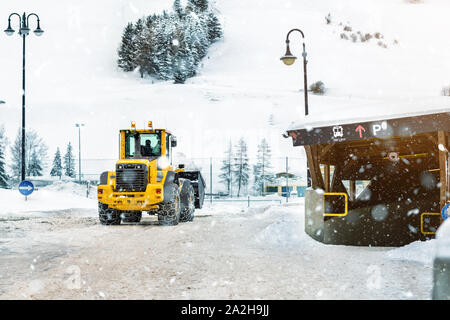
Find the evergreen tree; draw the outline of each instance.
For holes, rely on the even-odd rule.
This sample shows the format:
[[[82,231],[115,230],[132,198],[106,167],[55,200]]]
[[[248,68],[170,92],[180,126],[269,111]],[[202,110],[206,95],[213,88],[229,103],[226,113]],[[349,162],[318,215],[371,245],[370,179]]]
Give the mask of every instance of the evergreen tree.
[[[72,151],[72,147],[70,141],[67,146],[66,152],[64,156],[64,174],[69,177],[74,178],[75,176],[75,160]]]
[[[33,174],[35,169],[38,165],[42,170],[45,166],[48,148],[43,141],[37,134],[35,131],[31,130],[26,132],[25,147],[25,176],[31,176],[30,165],[33,160]],[[22,133],[21,129],[19,129],[15,140],[13,144],[10,149],[12,157],[12,161],[11,168],[15,180],[21,179],[22,157]]]
[[[208,0],[188,0],[188,5],[192,8],[194,12],[199,13],[200,13],[204,12],[208,10]]]
[[[231,140],[228,147],[228,148],[225,152],[225,158],[222,162],[222,165],[220,169],[221,173],[219,176],[220,180],[220,182],[224,184],[227,189],[229,196],[232,196],[232,169],[233,171],[232,158],[233,154],[232,151],[232,147]]]
[[[123,70],[127,72],[133,71],[137,67],[136,62],[136,53],[137,51],[135,41],[135,31],[132,23],[128,23],[123,32],[121,45],[118,51],[118,55],[119,57],[118,62],[118,66]]]
[[[257,163],[253,167],[254,184],[253,188],[256,194],[260,195],[264,195],[264,186],[270,183],[274,183],[274,176],[270,172],[271,167],[272,169],[271,162],[271,150],[269,144],[264,137],[261,142],[258,146],[257,157]]]
[[[174,12],[177,14],[180,19],[184,17],[185,13],[184,14],[184,9],[182,8],[180,0],[174,0],[173,7]]]
[[[60,151],[59,147],[58,147],[54,157],[53,164],[50,174],[52,176],[58,176],[61,180],[63,169]]]
[[[141,78],[143,78],[146,67],[146,65],[147,59],[145,50],[144,50],[146,42],[145,37],[145,26],[144,21],[141,17],[136,23],[134,29],[134,44],[136,47],[136,55],[135,62],[137,67],[139,67],[139,71],[141,76]]]
[[[43,168],[42,167],[41,162],[36,150],[34,150],[31,155],[28,170],[28,176],[42,176],[42,172]]]
[[[209,13],[207,17],[207,21],[208,39],[210,43],[212,43],[221,38],[223,34],[222,28],[220,23],[218,19],[213,13]]]
[[[138,67],[142,78],[146,73],[162,80],[172,80],[176,83],[184,83],[187,78],[195,76],[201,60],[206,56],[208,47],[216,40],[223,35],[219,21],[208,7],[208,0],[190,0],[186,8],[182,7],[180,0],[174,0],[172,13],[165,11],[161,14],[144,17],[140,19],[134,24],[128,24],[123,33],[121,46],[118,51],[119,55],[118,66],[125,71],[130,71]]]
[[[236,151],[234,159],[233,170],[233,174],[235,182],[238,188],[237,196],[239,197],[242,188],[248,185],[250,168],[249,165],[249,160],[247,154],[247,145],[244,139],[241,138],[235,148]]]
[[[0,127],[0,188],[7,188],[8,186],[8,176],[6,172],[5,153],[6,146],[7,142],[7,140],[4,133],[4,128],[2,127],[4,126]]]

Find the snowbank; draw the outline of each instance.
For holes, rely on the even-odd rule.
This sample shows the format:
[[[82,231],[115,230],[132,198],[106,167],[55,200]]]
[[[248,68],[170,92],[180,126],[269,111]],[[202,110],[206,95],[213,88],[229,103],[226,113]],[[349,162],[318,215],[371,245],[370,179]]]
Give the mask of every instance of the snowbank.
[[[436,256],[443,257],[450,257],[450,220],[448,219],[438,228],[436,235],[436,239],[425,241],[417,241],[402,247],[391,250],[387,254],[389,258],[396,260],[403,260],[417,262],[429,266],[433,266],[433,261]]]
[[[324,245],[314,240],[305,233],[304,228],[304,207],[301,202],[296,204],[291,204],[268,207],[261,211],[256,210],[252,210],[256,217],[270,222],[267,226],[257,233],[254,238],[257,243],[280,248],[295,248],[300,250]]]
[[[436,246],[435,253],[436,257],[450,259],[450,219],[448,219],[444,221],[444,222],[439,228],[436,235],[437,240],[436,242]]]
[[[92,209],[96,214],[97,204],[97,199],[86,198],[86,188],[84,185],[84,197],[83,194],[83,186],[70,182],[55,182],[54,184],[46,187],[39,188],[30,195],[25,202],[25,197],[20,194],[18,190],[14,189],[10,190],[4,189],[0,189],[0,216],[19,216],[29,215],[34,216],[37,214],[43,214],[56,211],[80,209]],[[90,211],[82,210],[85,213]]]
[[[393,260],[410,261],[419,263],[428,266],[432,266],[433,262],[436,242],[435,238],[434,240],[422,241],[416,241],[402,247],[391,250],[387,252],[387,257]]]

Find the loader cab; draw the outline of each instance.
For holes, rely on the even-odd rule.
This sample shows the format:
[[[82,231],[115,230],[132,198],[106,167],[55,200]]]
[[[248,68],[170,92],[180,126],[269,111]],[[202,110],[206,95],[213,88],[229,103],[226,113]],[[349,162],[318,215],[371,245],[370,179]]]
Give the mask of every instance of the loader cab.
[[[129,159],[147,159],[151,161],[163,157],[167,157],[171,165],[172,161],[172,150],[177,144],[176,137],[167,130],[163,129],[150,129],[136,130],[132,122],[132,128],[123,130],[120,131],[120,160]]]

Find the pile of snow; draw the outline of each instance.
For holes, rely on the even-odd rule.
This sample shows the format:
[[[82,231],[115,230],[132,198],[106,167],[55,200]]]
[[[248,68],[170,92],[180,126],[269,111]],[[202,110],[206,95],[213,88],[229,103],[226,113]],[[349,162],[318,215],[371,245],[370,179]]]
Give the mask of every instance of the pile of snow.
[[[89,185],[89,187],[84,184],[80,184],[70,181],[55,181],[49,185],[44,188],[45,191],[52,191],[72,194],[77,196],[86,198],[87,197],[91,199],[97,199],[96,191],[97,191],[96,185]]]
[[[439,228],[436,235],[437,240],[436,243],[436,251],[435,255],[441,258],[445,257],[446,259],[450,259],[450,219],[446,219],[442,225]]]
[[[417,262],[432,267],[435,256],[444,257],[450,257],[450,219],[447,219],[438,229],[436,235],[436,239],[425,241],[416,241],[405,246],[391,250],[387,253],[388,257],[394,260],[401,260]]]
[[[256,217],[270,221],[268,225],[256,234],[254,238],[257,243],[275,247],[280,249],[285,248],[290,248],[303,249],[318,246],[322,246],[322,244],[314,240],[305,233],[304,228],[304,210],[302,205],[294,205],[290,206],[282,205],[277,206],[271,206],[260,212],[256,210],[253,211]]]
[[[428,266],[432,266],[434,257],[436,241],[434,238],[433,240],[423,241],[416,241],[404,246],[388,251],[387,254],[388,258],[394,260],[409,261],[419,263]]]
[[[82,209],[79,214],[89,212],[92,208],[92,212],[96,214],[97,204],[97,199],[87,198],[80,188],[81,186],[71,182],[67,183],[60,182],[46,187],[39,188],[35,191],[25,200],[25,197],[19,193],[18,189],[0,189],[0,216],[13,216],[18,215],[22,216],[26,215],[35,216],[40,213]],[[89,209],[88,211],[83,209]]]

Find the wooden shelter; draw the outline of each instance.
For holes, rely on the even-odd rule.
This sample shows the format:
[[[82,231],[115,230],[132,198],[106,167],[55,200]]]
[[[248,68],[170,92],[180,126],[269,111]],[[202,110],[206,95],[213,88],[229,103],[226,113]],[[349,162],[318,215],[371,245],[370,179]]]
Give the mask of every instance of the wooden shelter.
[[[440,211],[450,200],[449,145],[450,112],[440,112],[415,116],[380,119],[376,121],[330,125],[306,129],[290,129],[287,134],[292,137],[294,146],[304,146],[312,182],[312,189],[307,190],[305,197],[305,231],[318,241],[333,244],[387,246],[400,246],[416,240],[433,238],[436,230],[442,221]],[[357,190],[357,186],[365,186],[364,190]]]

